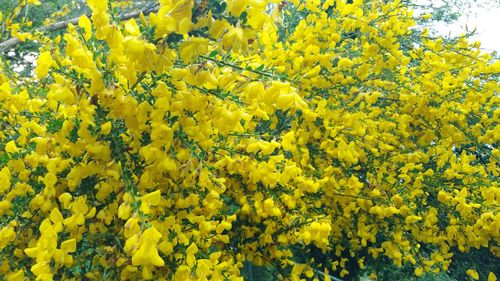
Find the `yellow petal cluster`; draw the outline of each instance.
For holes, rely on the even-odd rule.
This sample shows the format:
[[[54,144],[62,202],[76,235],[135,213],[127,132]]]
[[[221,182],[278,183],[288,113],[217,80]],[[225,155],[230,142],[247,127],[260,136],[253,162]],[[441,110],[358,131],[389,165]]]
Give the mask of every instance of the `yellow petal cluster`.
[[[412,12],[398,1],[321,1],[231,0],[225,1],[159,0],[153,11],[122,22],[108,1],[86,0],[92,16],[83,15],[56,40],[43,40],[33,77],[22,77],[11,71],[0,71],[0,275],[9,280],[241,280],[251,265],[275,269],[286,280],[329,280],[331,275],[348,278],[383,261],[408,269],[417,276],[450,270],[456,263],[463,263],[460,278],[497,280],[495,273],[489,271],[500,255],[499,216],[500,103],[499,60],[462,37],[456,39],[433,37],[417,28]],[[484,267],[459,259],[468,256],[483,257]],[[20,26],[5,22],[10,33],[20,37]]]

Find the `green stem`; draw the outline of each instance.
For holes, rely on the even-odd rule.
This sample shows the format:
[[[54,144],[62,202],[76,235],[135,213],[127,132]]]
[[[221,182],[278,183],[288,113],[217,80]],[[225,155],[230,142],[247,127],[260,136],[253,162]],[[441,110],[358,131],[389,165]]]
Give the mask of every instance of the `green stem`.
[[[291,82],[295,82],[295,81],[287,79],[288,78],[281,77],[274,74],[268,73],[261,71],[252,69],[248,69],[234,64],[229,62],[218,60],[214,58],[208,56],[202,55],[199,57],[209,61],[215,62],[217,65],[222,66],[226,66],[239,70],[243,71],[247,71],[260,75],[271,78],[278,79],[282,79]]]

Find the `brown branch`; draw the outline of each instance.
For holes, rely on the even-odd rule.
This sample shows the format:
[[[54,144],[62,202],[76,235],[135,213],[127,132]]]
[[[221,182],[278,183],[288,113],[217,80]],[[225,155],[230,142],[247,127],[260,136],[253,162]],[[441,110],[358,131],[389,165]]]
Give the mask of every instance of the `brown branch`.
[[[73,18],[68,20],[55,23],[46,27],[40,28],[36,31],[45,32],[51,32],[67,28],[69,24],[77,25],[78,21],[80,17],[76,17],[78,18]],[[121,21],[139,17],[142,12],[146,16],[153,12],[158,12],[158,4],[153,5],[148,7],[140,11],[132,12],[120,15],[118,18]],[[13,37],[2,42],[0,42],[0,52],[5,52],[17,45],[24,42],[17,38]]]

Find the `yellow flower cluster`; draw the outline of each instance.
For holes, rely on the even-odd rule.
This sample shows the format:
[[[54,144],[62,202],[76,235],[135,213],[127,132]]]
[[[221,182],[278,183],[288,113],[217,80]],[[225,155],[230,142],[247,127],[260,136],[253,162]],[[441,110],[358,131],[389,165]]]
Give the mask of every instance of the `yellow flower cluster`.
[[[365,262],[385,256],[398,266],[411,265],[416,276],[449,269],[455,253],[479,249],[497,259],[500,255],[499,211],[500,109],[500,62],[463,39],[441,39],[416,31],[411,12],[398,1],[367,0],[287,1],[266,0],[182,1],[160,0],[158,11],[122,22],[116,22],[107,0],[86,0],[92,17],[81,16],[77,26],[70,24],[65,34],[41,47],[34,78],[14,79],[8,71],[0,74],[0,217],[0,273],[8,280],[100,280],[109,279],[132,280],[241,280],[245,263],[277,267],[280,277],[292,280],[329,280],[332,273],[343,277],[352,273],[351,259],[363,270]],[[469,269],[465,274],[473,279],[497,280],[494,273]]]

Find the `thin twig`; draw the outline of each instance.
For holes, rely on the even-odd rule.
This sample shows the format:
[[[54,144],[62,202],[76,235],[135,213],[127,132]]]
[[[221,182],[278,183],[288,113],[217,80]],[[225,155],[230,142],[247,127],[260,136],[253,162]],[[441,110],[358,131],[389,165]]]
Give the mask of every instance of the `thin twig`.
[[[201,55],[199,57],[205,60],[211,61],[221,66],[226,66],[242,71],[247,71],[260,75],[276,79],[282,79],[291,82],[297,82],[283,77],[281,77],[277,75],[270,73],[268,73],[253,69],[249,68],[245,68],[232,63],[221,60],[218,60],[209,56]]]

